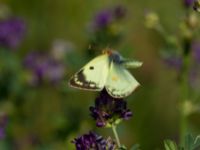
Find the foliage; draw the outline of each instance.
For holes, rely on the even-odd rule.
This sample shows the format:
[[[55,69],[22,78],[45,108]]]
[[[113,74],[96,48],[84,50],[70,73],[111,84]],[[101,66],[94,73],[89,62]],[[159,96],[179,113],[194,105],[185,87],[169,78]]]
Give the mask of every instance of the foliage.
[[[166,140],[164,141],[165,147],[166,150],[198,150],[200,147],[200,138],[199,136],[195,137],[194,137],[190,134],[185,137],[185,141],[184,146],[177,146],[177,145],[174,141],[170,140]]]

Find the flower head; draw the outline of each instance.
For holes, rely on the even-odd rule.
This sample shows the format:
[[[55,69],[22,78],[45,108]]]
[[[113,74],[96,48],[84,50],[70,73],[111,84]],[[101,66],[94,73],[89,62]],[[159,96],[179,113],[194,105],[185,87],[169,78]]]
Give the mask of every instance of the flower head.
[[[200,78],[200,73],[199,69],[200,69],[198,66],[192,66],[189,71],[189,78],[188,76],[189,80],[189,85],[194,89],[199,89],[200,85],[199,87],[200,84],[200,81],[199,76]]]
[[[150,29],[154,29],[158,26],[160,22],[159,23],[160,19],[159,21],[159,16],[154,12],[150,12],[152,11],[148,12],[147,12],[145,16],[145,23],[146,27]]]
[[[104,29],[111,25],[115,22],[120,20],[124,17],[126,13],[126,9],[122,6],[118,5],[120,6],[115,6],[117,7],[102,10],[96,14],[95,18],[94,16],[94,21],[92,21],[92,27],[96,30],[94,31]]]
[[[8,118],[6,114],[2,113],[1,115],[0,113],[0,139],[2,139],[6,136],[5,131],[6,127],[8,123]]]
[[[103,150],[106,150],[106,140],[102,138],[104,137],[100,136],[93,132],[89,132],[88,134],[85,134],[79,137],[74,139],[73,143],[76,145],[76,149],[79,150],[88,150],[92,148],[94,149],[101,150],[99,149]]]
[[[193,9],[198,12],[200,12],[200,0],[194,0]]]
[[[188,8],[192,6],[195,0],[183,0],[183,5],[187,8]]]
[[[194,42],[192,45],[192,54],[195,61],[200,64],[200,42]]]
[[[189,14],[186,20],[187,26],[191,29],[193,29],[198,28],[199,24],[198,15],[196,13],[193,13]]]
[[[14,49],[18,47],[22,40],[24,36],[26,28],[24,21],[20,19],[14,18],[9,18],[11,19],[1,20],[0,23],[0,47],[4,47]]]
[[[33,85],[37,85],[44,81],[48,81],[52,83],[56,83],[62,79],[64,75],[64,65],[60,62],[55,60],[47,54],[43,53],[31,52],[25,58],[25,59],[24,63],[26,68],[32,72],[32,80],[31,82]]]
[[[164,55],[163,58],[164,63],[169,67],[176,70],[176,71],[180,71],[182,67],[183,61],[181,56],[175,54],[173,55],[174,54],[170,54],[168,55]]]
[[[112,22],[113,18],[112,14],[110,10],[104,10],[100,12],[95,16],[95,20],[94,25],[99,28],[103,28],[107,26]]]
[[[76,146],[76,150],[93,150],[91,149],[100,150],[114,150],[116,146],[115,142],[112,139],[108,138],[108,140],[104,139],[102,136],[98,135],[97,134],[93,132],[89,132],[88,134],[85,134],[77,138],[76,138],[72,141],[75,145]]]
[[[128,109],[127,108],[127,104],[125,100],[121,99],[117,99],[110,96],[106,91],[107,90],[103,90],[100,94],[99,97],[96,98],[94,107],[90,107],[91,116],[96,120],[96,125],[99,127],[109,127],[110,125],[119,123],[122,119],[127,120],[132,116],[132,112]]]

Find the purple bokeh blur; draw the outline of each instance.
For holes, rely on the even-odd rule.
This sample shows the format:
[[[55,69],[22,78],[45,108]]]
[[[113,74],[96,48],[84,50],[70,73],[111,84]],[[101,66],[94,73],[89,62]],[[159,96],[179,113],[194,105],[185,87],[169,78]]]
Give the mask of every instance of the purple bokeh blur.
[[[22,41],[25,35],[26,30],[26,26],[24,21],[22,19],[16,18],[7,18],[9,19],[0,20],[0,47],[8,48],[12,49],[16,49]]]
[[[55,84],[59,82],[63,77],[64,76],[65,68],[63,63],[52,58],[52,57],[45,53],[35,52],[30,52],[25,58],[24,62],[24,66],[29,70],[32,72],[32,77],[30,83],[33,85],[37,85],[44,82],[44,81],[48,81],[51,83]]]

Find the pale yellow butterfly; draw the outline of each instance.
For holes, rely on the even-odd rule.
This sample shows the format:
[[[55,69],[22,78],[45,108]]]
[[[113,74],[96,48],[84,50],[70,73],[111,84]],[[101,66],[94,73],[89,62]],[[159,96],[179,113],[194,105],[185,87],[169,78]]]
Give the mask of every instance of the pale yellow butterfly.
[[[126,68],[137,68],[141,66],[142,62],[124,59],[118,52],[110,50],[104,50],[103,54],[94,58],[81,69],[73,76],[71,78],[69,82],[69,85],[76,88],[87,90],[96,91],[101,91],[104,87],[110,95],[115,98],[121,98],[125,97],[129,95],[140,85],[136,80]]]

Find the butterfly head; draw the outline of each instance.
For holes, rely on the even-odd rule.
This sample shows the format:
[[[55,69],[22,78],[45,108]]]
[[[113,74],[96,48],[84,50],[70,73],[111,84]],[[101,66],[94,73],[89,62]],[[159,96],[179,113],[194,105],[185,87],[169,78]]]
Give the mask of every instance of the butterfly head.
[[[109,57],[110,61],[112,61],[118,64],[120,64],[122,62],[123,58],[118,52],[108,48],[107,48],[103,50],[103,54],[107,54]]]
[[[103,49],[102,53],[104,54],[111,55],[113,52],[113,50],[109,48],[104,48],[106,49]]]
[[[114,51],[109,55],[109,59],[114,62],[114,63],[119,64],[123,62],[123,58],[118,52]]]

